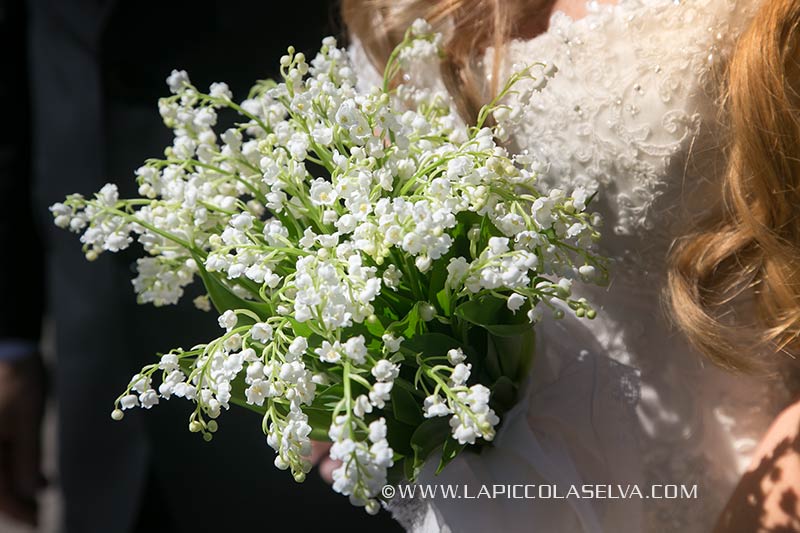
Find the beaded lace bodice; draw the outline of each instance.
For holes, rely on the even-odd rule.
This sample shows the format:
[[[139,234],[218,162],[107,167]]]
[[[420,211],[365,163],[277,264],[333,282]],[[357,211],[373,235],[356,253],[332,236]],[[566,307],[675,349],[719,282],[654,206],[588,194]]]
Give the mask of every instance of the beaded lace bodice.
[[[553,14],[548,31],[530,40],[509,43],[502,73],[540,61],[550,73],[546,85],[536,81],[532,92],[523,91],[525,111],[511,135],[513,149],[528,152],[539,161],[542,186],[569,189],[578,184],[599,192],[594,206],[606,220],[599,251],[612,259],[610,286],[576,288],[598,307],[598,318],[588,325],[594,346],[583,346],[579,340],[541,339],[563,352],[595,350],[640,370],[641,392],[634,422],[620,420],[620,430],[638,434],[644,484],[697,484],[697,498],[644,501],[644,531],[708,532],[757,442],[774,415],[780,398],[774,387],[710,367],[667,322],[660,297],[666,278],[665,267],[670,244],[717,202],[719,181],[724,163],[724,136],[719,103],[725,64],[740,33],[746,28],[759,2],[751,0],[622,0],[616,5],[588,3],[588,16],[575,21],[562,13]]]
[[[617,6],[588,2],[588,16],[575,22],[560,11],[554,14],[548,31],[532,40],[512,42],[506,56],[506,69],[540,60],[558,69],[546,87],[532,93],[525,116],[514,136],[519,149],[529,150],[541,163],[542,182],[560,187],[581,184],[591,189],[603,188],[599,203],[608,223],[608,246],[619,252],[636,248],[642,260],[652,259],[629,239],[669,241],[680,228],[680,218],[674,208],[705,182],[713,182],[720,162],[719,146],[718,101],[725,61],[756,4],[742,0],[622,0]]]

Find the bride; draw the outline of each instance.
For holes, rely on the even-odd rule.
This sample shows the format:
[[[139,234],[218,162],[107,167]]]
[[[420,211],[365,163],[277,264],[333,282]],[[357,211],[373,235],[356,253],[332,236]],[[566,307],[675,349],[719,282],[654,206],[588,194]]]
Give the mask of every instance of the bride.
[[[796,214],[799,191],[798,142],[797,92],[792,107],[783,75],[797,49],[798,9],[796,0],[625,0],[584,3],[580,0],[345,0],[342,13],[354,41],[352,54],[366,76],[381,70],[390,52],[414,18],[425,17],[445,38],[445,54],[430,84],[444,87],[467,122],[516,66],[542,61],[548,80],[536,84],[511,144],[514,151],[526,151],[541,162],[540,177],[543,186],[571,188],[579,184],[599,193],[594,204],[606,222],[600,252],[613,259],[610,286],[577,288],[599,308],[596,321],[569,318],[541,322],[533,367],[523,401],[506,417],[493,447],[479,454],[464,454],[439,476],[427,470],[419,483],[466,486],[474,496],[484,486],[517,484],[555,487],[556,492],[535,490],[539,498],[393,499],[389,508],[406,528],[413,531],[710,532],[764,431],[789,396],[775,375],[798,325],[800,287],[794,278],[800,247]],[[552,497],[588,484],[595,497]]]

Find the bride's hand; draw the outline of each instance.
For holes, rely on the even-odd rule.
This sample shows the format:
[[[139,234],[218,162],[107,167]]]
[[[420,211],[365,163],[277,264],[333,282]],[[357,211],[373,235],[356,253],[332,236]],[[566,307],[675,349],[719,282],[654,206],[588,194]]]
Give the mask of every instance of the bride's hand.
[[[314,465],[318,466],[320,476],[328,483],[332,483],[332,471],[342,464],[340,461],[332,459],[327,455],[332,444],[328,442],[312,441],[312,451],[309,458]]]

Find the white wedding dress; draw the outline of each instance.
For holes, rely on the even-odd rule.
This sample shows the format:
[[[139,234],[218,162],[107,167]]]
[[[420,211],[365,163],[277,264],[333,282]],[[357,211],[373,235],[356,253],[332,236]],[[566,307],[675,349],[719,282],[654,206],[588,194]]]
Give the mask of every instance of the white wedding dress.
[[[638,484],[645,497],[626,499],[512,499],[506,498],[393,500],[388,507],[407,529],[417,532],[441,531],[464,532],[708,532],[781,401],[779,387],[712,368],[669,324],[662,300],[667,252],[673,239],[687,231],[689,222],[718,200],[717,185],[723,164],[718,100],[726,58],[757,7],[758,0],[622,0],[616,5],[588,3],[588,15],[578,21],[555,12],[547,32],[527,41],[514,41],[507,49],[506,68],[542,60],[558,69],[545,86],[534,92],[519,130],[512,137],[515,150],[527,150],[541,162],[541,184],[566,188],[581,184],[600,191],[594,206],[605,218],[600,253],[613,258],[609,287],[581,286],[575,290],[598,307],[597,319],[543,320],[537,327],[537,347],[525,398],[504,420],[493,447],[480,454],[464,453],[436,477],[430,464],[418,483],[469,485],[471,495],[477,495],[482,485],[557,484],[564,493],[570,485]],[[696,498],[647,499],[653,485],[696,485]],[[357,44],[353,52],[356,63],[369,69]]]

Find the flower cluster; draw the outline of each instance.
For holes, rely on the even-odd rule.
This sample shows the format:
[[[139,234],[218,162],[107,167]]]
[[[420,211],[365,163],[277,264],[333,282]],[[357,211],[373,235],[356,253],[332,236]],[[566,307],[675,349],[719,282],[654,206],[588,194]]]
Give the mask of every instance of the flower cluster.
[[[450,416],[449,422],[453,436],[460,444],[474,444],[477,438],[482,438],[487,441],[493,440],[499,419],[493,409],[489,406],[490,390],[480,383],[467,388],[466,384],[471,374],[471,363],[464,364],[465,356],[460,348],[448,350],[447,359],[453,367],[439,365],[428,370],[429,374],[436,383],[435,392],[424,399],[423,412],[426,418]],[[441,370],[445,370],[450,376],[446,384],[441,376]],[[447,393],[445,399],[438,393],[443,388]]]
[[[116,186],[107,185],[91,198],[73,195],[51,208],[56,224],[79,234],[87,260],[138,245],[143,252],[133,284],[140,302],[161,306],[179,302],[186,286],[199,277],[208,293],[194,300],[200,310],[218,309],[222,334],[204,345],[170,351],[141,370],[119,398],[112,417],[121,420],[126,409],[151,406],[175,396],[196,403],[188,428],[211,441],[222,412],[237,404],[259,412],[277,465],[302,481],[311,466],[307,458],[312,438],[332,440],[331,456],[343,462],[334,473],[334,489],[375,513],[380,488],[395,471],[410,477],[433,449],[491,441],[505,408],[493,396],[494,387],[519,382],[527,353],[512,370],[507,356],[501,365],[485,354],[492,336],[526,335],[547,308],[559,317],[563,301],[580,316],[595,316],[587,301],[570,297],[572,280],[603,280],[603,262],[590,251],[598,235],[586,190],[538,192],[534,162],[527,156],[511,156],[500,143],[510,126],[499,119],[520,114],[505,102],[519,79],[534,77],[528,68],[516,74],[470,128],[460,122],[443,92],[392,80],[438,57],[440,40],[423,20],[416,22],[389,61],[383,86],[361,91],[347,53],[328,37],[311,62],[291,48],[281,61],[282,81],[257,83],[245,100],[237,104],[225,83],[213,83],[206,93],[193,86],[186,72],[174,71],[167,80],[172,95],[159,101],[159,112],[175,136],[163,159],[152,159],[136,171],[140,198],[120,200]],[[221,132],[216,123],[222,114],[237,114],[241,122]],[[442,427],[449,436],[435,446],[419,446]],[[485,125],[493,113],[501,126]]]

